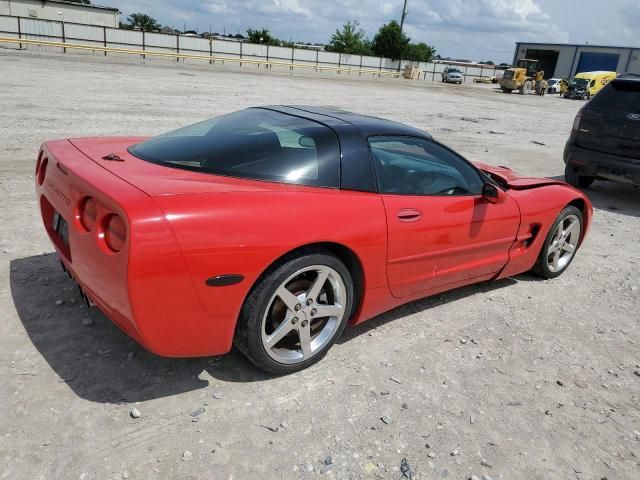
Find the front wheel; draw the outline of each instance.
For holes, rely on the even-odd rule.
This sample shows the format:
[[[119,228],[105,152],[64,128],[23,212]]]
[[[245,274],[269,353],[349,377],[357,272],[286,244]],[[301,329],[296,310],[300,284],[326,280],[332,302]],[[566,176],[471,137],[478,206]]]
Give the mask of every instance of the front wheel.
[[[532,83],[529,79],[523,83],[523,84],[519,89],[519,93],[522,95],[527,95],[531,94],[532,88]]]
[[[262,278],[247,298],[241,312],[234,341],[237,347],[257,366],[266,371],[278,374],[286,374],[304,369],[320,360],[340,336],[348,320],[353,300],[353,283],[349,271],[339,259],[327,251],[297,256],[284,263]]]
[[[549,231],[533,269],[535,273],[544,278],[549,279],[557,277],[566,270],[576,254],[580,241],[583,225],[583,218],[580,210],[572,206],[568,206],[560,212],[554,223]]]

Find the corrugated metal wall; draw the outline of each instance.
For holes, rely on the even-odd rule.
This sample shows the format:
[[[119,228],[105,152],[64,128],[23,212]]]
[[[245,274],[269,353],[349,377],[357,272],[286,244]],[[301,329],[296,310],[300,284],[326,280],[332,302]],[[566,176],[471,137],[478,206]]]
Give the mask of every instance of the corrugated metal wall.
[[[91,46],[143,50],[158,52],[194,54],[207,56],[210,54],[238,59],[252,59],[332,67],[389,71],[397,71],[401,62],[385,58],[345,54],[322,51],[244,43],[222,40],[210,40],[198,37],[135,31],[122,29],[33,18],[19,18],[0,15],[0,36],[17,37],[19,32],[23,38],[29,39],[57,41]],[[416,66],[422,71],[421,78],[428,80],[440,80],[440,74],[448,64],[416,62],[402,62],[402,65],[409,64]],[[465,81],[471,81],[478,76],[489,77],[495,74],[495,69],[473,66],[459,67],[465,74]],[[63,48],[23,45],[24,48],[46,51],[62,51]],[[105,55],[103,52],[91,50],[70,50],[76,53]],[[20,45],[0,43],[0,47],[13,48],[20,48]],[[291,68],[286,65],[275,68]],[[107,55],[118,55],[110,51]]]
[[[49,2],[38,0],[12,0],[10,1],[1,3],[6,3],[8,7],[9,13],[5,13],[7,8],[3,8],[2,14],[7,14],[13,16],[41,19],[56,20],[90,25],[94,25],[118,28],[118,15],[117,11],[97,8],[92,8],[88,6]]]
[[[18,18],[10,17],[0,16],[0,31],[5,33],[0,34],[2,36],[12,38],[18,38]],[[11,43],[0,43],[0,48],[20,49],[19,45]]]

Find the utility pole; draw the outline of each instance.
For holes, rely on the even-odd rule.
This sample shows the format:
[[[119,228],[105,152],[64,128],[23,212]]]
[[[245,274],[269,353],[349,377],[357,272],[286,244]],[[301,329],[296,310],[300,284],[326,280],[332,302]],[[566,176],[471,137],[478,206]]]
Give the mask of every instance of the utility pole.
[[[404,0],[403,10],[402,13],[400,26],[401,28],[401,32],[403,31],[403,27],[405,19],[407,12],[407,0]]]
[[[401,31],[401,35],[403,32],[403,27],[405,19],[407,12],[407,0],[404,0],[403,8],[400,25]],[[402,58],[400,58],[398,64],[398,72],[400,72],[401,65],[402,61]]]

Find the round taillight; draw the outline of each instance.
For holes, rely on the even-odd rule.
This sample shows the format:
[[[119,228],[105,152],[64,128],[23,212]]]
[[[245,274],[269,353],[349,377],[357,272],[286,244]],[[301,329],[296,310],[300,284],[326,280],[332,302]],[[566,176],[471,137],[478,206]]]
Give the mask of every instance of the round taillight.
[[[48,162],[48,158],[44,157],[40,165],[37,175],[38,184],[41,185],[43,184],[45,178],[46,170]]]
[[[121,217],[115,214],[113,214],[106,219],[104,231],[104,239],[105,243],[109,249],[115,252],[119,252],[123,248],[126,238],[126,227]]]
[[[86,231],[90,231],[94,227],[97,217],[97,206],[95,201],[90,197],[86,197],[81,204],[80,211],[79,220],[82,226]]]

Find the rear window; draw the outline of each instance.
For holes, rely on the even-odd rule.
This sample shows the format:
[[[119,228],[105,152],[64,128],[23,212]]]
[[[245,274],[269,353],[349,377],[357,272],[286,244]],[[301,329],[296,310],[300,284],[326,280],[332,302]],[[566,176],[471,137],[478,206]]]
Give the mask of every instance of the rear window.
[[[601,90],[591,101],[590,105],[595,107],[615,110],[619,110],[631,113],[640,113],[640,81],[628,80],[614,80]]]
[[[337,137],[333,131],[325,126],[310,120],[265,109],[252,108],[214,118],[158,136],[129,148],[129,152],[140,159],[165,166],[234,177],[324,187],[339,187],[339,161],[340,151]]]

